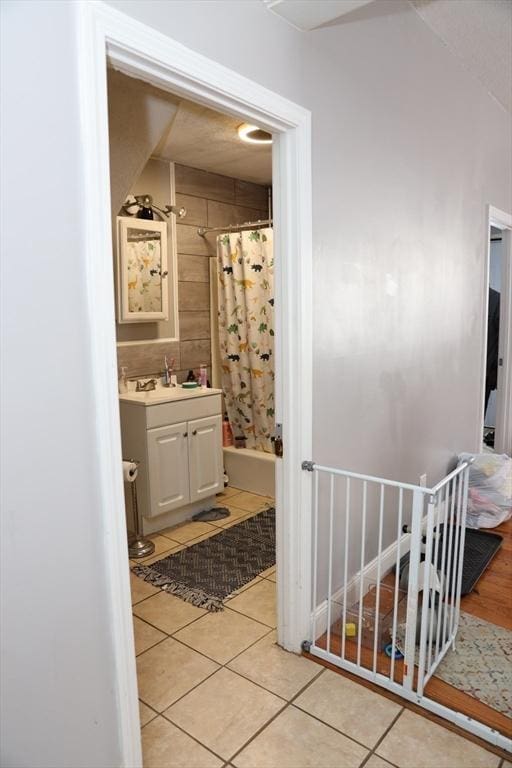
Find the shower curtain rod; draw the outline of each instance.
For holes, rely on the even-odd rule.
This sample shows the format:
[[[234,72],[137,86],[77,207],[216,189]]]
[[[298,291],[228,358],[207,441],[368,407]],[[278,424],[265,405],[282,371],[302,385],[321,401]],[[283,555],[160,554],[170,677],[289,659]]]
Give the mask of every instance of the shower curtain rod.
[[[225,232],[228,230],[239,230],[247,228],[253,228],[271,225],[274,221],[270,218],[266,220],[259,220],[255,222],[248,222],[241,224],[237,224],[220,227],[199,227],[197,230],[198,235],[204,237],[209,232]]]

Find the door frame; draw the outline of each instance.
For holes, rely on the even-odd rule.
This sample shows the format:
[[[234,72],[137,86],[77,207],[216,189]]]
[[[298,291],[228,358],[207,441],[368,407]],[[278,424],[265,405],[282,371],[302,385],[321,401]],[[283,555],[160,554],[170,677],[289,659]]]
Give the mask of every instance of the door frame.
[[[487,240],[484,279],[483,324],[483,334],[481,372],[479,433],[476,450],[481,452],[485,414],[485,395],[488,315],[490,271],[490,247],[491,225],[503,231],[504,241],[504,262],[502,268],[502,277],[503,283],[500,300],[500,322],[499,355],[503,360],[503,365],[498,368],[498,382],[496,412],[495,445],[496,452],[512,455],[512,215],[505,212],[491,205],[487,205],[486,226]]]
[[[121,766],[141,765],[140,735],[122,478],[115,328],[114,278],[112,266],[106,61],[126,74],[261,127],[273,133],[274,228],[276,307],[276,421],[283,424],[284,458],[276,461],[277,556],[280,568],[277,578],[278,642],[296,653],[309,632],[311,589],[311,477],[300,468],[303,460],[312,457],[312,311],[311,112],[103,3],[80,0],[77,4],[78,80],[82,142],[83,200],[82,234],[87,260],[86,287],[97,450],[102,472],[98,490],[104,529],[103,566],[106,570],[120,724]]]

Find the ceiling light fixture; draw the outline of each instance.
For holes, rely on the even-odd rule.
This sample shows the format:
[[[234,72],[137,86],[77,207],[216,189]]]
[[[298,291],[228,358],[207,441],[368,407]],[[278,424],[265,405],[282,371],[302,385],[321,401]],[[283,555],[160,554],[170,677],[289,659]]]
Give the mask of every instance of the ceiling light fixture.
[[[272,134],[254,125],[244,123],[238,127],[238,134],[241,140],[248,143],[257,144],[272,144]]]

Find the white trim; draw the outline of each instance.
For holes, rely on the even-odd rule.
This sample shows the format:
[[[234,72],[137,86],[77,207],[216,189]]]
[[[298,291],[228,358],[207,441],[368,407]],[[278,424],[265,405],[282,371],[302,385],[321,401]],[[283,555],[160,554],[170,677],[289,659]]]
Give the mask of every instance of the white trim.
[[[504,242],[507,254],[503,264],[502,274],[499,355],[503,360],[503,366],[498,368],[498,390],[499,396],[497,402],[496,424],[499,425],[495,441],[495,451],[512,455],[512,230],[507,228],[504,232]]]
[[[102,3],[82,0],[77,4],[79,89],[84,170],[84,239],[87,262],[87,287],[93,392],[96,408],[97,456],[102,471],[98,492],[103,515],[105,547],[103,557],[109,584],[108,592],[117,680],[116,690],[120,715],[120,765],[134,767],[141,765],[140,738],[122,484],[119,412],[117,390],[114,301],[110,207],[108,129],[105,50],[111,65],[127,74],[216,109],[257,124],[275,134],[273,169],[277,194],[275,202],[276,298],[283,321],[276,329],[276,353],[280,375],[276,385],[276,420],[285,426],[285,457],[277,462],[278,641],[287,649],[298,652],[309,631],[311,561],[310,542],[311,520],[311,475],[301,470],[301,461],[311,456],[312,443],[311,158],[310,112]]]
[[[84,182],[83,199],[83,238],[86,255],[86,277],[92,382],[95,405],[96,456],[101,472],[98,487],[98,496],[102,511],[104,549],[101,567],[106,570],[107,590],[117,686],[115,692],[119,710],[119,746],[121,766],[138,768],[142,763],[136,670],[131,607],[123,486],[121,469],[122,463],[116,353],[114,288],[110,202],[107,90],[105,59],[105,37],[97,20],[94,7],[83,1],[77,5],[78,73]]]
[[[495,442],[495,451],[512,455],[512,215],[488,204],[486,215],[486,255],[484,269],[483,291],[482,346],[478,431],[475,450],[481,452],[485,413],[485,395],[489,282],[490,266],[490,225],[506,231],[506,256],[503,269],[503,286],[501,297],[499,355],[503,358],[504,364],[498,371],[498,384]]]
[[[509,214],[491,205],[488,205],[488,214],[490,222],[492,225],[498,228],[503,229],[503,228],[512,229],[512,214]]]
[[[492,206],[489,206],[489,227],[494,226],[502,230],[504,237],[504,260],[502,272],[502,279],[500,323],[499,356],[503,358],[503,366],[498,369],[498,389],[496,423],[495,448],[497,452],[512,455],[512,216]]]
[[[312,322],[311,143],[310,112],[303,114],[302,124],[275,137],[273,153],[273,174],[275,194],[273,200],[275,269],[275,290],[276,306],[282,309],[275,314],[276,336],[275,354],[278,361],[275,386],[276,422],[283,425],[284,459],[276,459],[276,540],[279,569],[277,581],[278,641],[287,650],[300,652],[302,641],[309,636],[312,567],[311,562],[311,476],[301,469],[302,460],[312,455]],[[293,221],[297,214],[300,221]]]

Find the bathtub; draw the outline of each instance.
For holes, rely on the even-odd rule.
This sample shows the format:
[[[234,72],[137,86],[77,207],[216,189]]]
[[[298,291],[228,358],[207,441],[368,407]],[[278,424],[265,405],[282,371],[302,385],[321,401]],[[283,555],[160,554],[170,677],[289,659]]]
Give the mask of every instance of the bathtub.
[[[239,488],[246,491],[266,496],[275,497],[275,455],[247,448],[223,447],[224,466],[229,478],[229,485]]]

